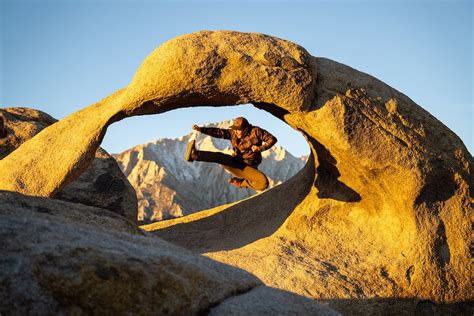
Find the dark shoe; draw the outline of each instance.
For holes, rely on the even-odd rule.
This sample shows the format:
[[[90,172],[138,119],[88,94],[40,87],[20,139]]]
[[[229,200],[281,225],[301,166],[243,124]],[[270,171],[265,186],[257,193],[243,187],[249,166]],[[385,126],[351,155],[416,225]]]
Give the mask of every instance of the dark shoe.
[[[190,162],[194,161],[197,157],[197,151],[195,147],[195,140],[193,140],[188,143],[185,159],[186,160]]]
[[[243,181],[244,180],[236,177],[233,177],[229,179],[229,184],[230,184],[236,187],[240,188],[243,186],[241,186]]]

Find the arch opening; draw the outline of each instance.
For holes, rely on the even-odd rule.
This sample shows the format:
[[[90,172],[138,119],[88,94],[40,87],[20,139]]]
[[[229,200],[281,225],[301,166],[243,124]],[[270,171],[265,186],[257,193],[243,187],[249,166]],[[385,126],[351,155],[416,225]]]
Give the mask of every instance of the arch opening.
[[[304,136],[310,148],[310,155],[304,167],[294,176],[282,184],[256,196],[228,205],[223,205],[188,215],[182,218],[148,224],[140,227],[148,231],[154,231],[159,237],[181,245],[196,252],[202,253],[231,250],[239,248],[271,235],[279,229],[298,206],[306,199],[312,199],[311,191],[315,188],[314,193],[320,199],[331,199],[343,202],[359,202],[362,196],[338,179],[340,174],[336,166],[337,162],[326,148],[303,129],[294,127],[291,122],[292,113],[270,103],[256,103],[254,106],[269,113]],[[275,196],[285,196],[285,203],[281,204],[281,200],[275,200]],[[217,108],[229,105],[212,105]],[[193,106],[208,106],[207,104]],[[228,223],[232,223],[231,230]],[[254,229],[257,224],[259,230]],[[199,235],[203,238],[194,238]],[[210,244],[208,240],[214,240]],[[181,106],[185,108],[189,106]]]
[[[231,177],[219,164],[202,162],[188,162],[183,159],[187,144],[192,139],[196,139],[198,150],[232,153],[230,140],[215,138],[192,130],[191,126],[194,122],[201,126],[211,123],[217,123],[208,126],[226,128],[234,117],[243,116],[249,119],[250,123],[265,129],[277,137],[278,141],[273,147],[262,153],[263,159],[258,168],[270,179],[270,189],[287,181],[302,169],[309,155],[309,147],[303,137],[282,120],[277,119],[270,113],[249,104],[213,108],[206,106],[176,109],[157,115],[149,115],[131,118],[110,126],[102,143],[104,148],[110,152],[115,152],[114,156],[125,175],[137,192],[138,202],[138,223],[141,225],[163,220],[186,216],[201,211],[237,202],[257,194],[254,190],[234,188],[226,182]],[[126,150],[110,151],[112,139],[122,139],[121,135],[131,130],[137,133],[137,124],[141,125],[141,131],[150,133],[149,129],[167,129],[171,121],[172,131],[164,133],[165,137],[126,147]],[[306,151],[294,145],[296,143],[305,147]],[[298,155],[293,155],[290,148],[298,151]],[[131,121],[132,124],[124,124]]]

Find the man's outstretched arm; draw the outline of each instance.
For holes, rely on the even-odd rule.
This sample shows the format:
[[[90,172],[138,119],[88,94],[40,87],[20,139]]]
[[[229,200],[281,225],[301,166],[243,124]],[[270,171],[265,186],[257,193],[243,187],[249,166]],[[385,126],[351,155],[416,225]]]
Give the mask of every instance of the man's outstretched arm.
[[[228,129],[224,129],[211,127],[199,127],[199,126],[195,124],[191,127],[195,130],[207,135],[218,138],[231,139],[231,135],[229,130]]]
[[[261,128],[258,128],[258,137],[262,140],[263,144],[260,146],[252,146],[252,151],[257,152],[261,152],[266,150],[270,148],[277,142],[277,138],[267,131]]]

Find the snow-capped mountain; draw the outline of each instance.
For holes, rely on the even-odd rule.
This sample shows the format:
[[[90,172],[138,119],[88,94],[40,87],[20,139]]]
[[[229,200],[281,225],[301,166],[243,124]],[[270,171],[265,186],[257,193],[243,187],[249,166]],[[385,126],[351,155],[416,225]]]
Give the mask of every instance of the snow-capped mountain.
[[[211,137],[201,133],[194,131],[189,134],[176,139],[170,139],[166,138],[136,146],[119,154],[114,155],[122,170],[137,192],[139,210],[138,221],[148,222],[182,216],[201,210],[236,201],[256,194],[253,190],[236,188],[228,184],[228,180],[231,176],[219,164],[203,162],[187,162],[184,158],[188,142],[192,139],[196,139],[196,146],[198,150],[219,151],[226,153],[232,153],[230,141]],[[270,188],[283,182],[298,172],[304,165],[306,159],[294,157],[277,143],[270,149],[262,153],[263,160],[258,169],[266,174],[270,181]],[[227,128],[231,125],[233,121],[225,121],[221,123],[205,125],[214,127]]]

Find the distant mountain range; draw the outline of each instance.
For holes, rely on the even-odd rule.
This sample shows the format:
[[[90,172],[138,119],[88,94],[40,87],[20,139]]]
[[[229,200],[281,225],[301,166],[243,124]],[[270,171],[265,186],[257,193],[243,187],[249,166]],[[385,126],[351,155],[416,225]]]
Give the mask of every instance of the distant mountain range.
[[[231,176],[219,164],[202,162],[188,162],[183,160],[188,142],[192,139],[196,139],[196,145],[197,149],[232,153],[230,141],[211,137],[198,132],[194,131],[189,134],[179,138],[171,139],[166,138],[136,146],[121,153],[113,155],[116,159],[120,167],[136,191],[138,200],[138,220],[142,222],[149,222],[183,216],[194,212],[243,199],[255,194],[253,190],[236,188],[228,184],[228,180]],[[270,149],[262,153],[264,162],[258,168],[265,173],[270,181],[270,188],[283,182],[298,172],[305,164],[306,156],[299,158],[293,156],[277,143]],[[211,127],[227,128],[231,125],[232,121],[224,121],[224,122],[206,125]]]

